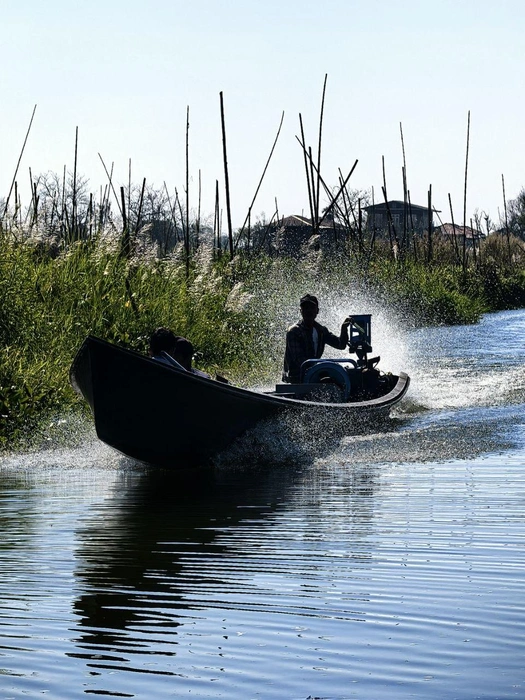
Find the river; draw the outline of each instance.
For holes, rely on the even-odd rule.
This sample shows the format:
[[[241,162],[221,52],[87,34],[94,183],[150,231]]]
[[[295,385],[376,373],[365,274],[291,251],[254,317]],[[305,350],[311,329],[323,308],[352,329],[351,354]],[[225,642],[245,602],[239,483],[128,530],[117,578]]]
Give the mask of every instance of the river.
[[[0,468],[0,698],[47,697],[68,700],[89,695],[117,698],[176,698],[380,700],[423,698],[459,700],[525,698],[525,310],[486,315],[477,326],[408,330],[395,348],[398,362],[412,377],[410,393],[388,424],[375,432],[358,431],[331,445],[303,434],[301,447],[275,426],[265,426],[219,461],[213,475],[191,482],[132,464],[98,442],[91,431],[65,445],[3,457]]]

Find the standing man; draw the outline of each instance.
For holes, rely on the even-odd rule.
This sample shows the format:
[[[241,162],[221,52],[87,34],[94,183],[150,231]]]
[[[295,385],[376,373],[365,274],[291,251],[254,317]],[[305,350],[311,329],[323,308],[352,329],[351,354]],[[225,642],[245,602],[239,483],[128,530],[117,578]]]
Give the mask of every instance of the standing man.
[[[342,350],[348,345],[348,327],[352,321],[351,317],[346,318],[341,327],[340,337],[333,334],[325,327],[316,322],[319,309],[318,300],[314,295],[306,294],[300,300],[300,309],[302,320],[290,327],[286,335],[286,346],[284,360],[283,382],[300,383],[300,371],[302,363],[308,359],[320,359],[326,345]]]

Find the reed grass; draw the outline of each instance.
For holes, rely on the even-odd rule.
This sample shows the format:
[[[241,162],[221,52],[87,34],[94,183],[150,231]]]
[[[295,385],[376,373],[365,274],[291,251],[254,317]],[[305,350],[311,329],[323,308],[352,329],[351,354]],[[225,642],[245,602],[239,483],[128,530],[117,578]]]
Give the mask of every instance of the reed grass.
[[[0,241],[0,443],[4,446],[30,427],[32,419],[47,411],[74,406],[78,403],[68,381],[68,369],[76,351],[87,334],[93,334],[143,352],[147,351],[149,335],[156,326],[163,325],[173,328],[178,334],[188,336],[203,355],[206,370],[225,369],[235,373],[240,365],[239,358],[248,359],[250,346],[242,305],[232,305],[231,291],[239,299],[240,291],[235,279],[235,265],[214,261],[204,248],[194,259],[188,276],[182,245],[167,259],[127,258],[121,256],[117,238],[103,242],[77,242],[55,258],[43,252],[34,242],[18,244],[3,237]]]

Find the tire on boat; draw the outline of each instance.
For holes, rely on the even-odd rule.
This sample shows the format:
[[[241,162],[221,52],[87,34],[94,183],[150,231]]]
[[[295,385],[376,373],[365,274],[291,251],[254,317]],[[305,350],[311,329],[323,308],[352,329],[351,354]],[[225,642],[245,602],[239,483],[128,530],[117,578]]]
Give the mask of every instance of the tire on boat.
[[[319,362],[306,370],[304,377],[304,382],[310,384],[316,384],[323,383],[336,385],[342,390],[342,401],[346,402],[350,399],[351,391],[351,383],[350,378],[344,367],[337,363],[331,362],[329,360]]]

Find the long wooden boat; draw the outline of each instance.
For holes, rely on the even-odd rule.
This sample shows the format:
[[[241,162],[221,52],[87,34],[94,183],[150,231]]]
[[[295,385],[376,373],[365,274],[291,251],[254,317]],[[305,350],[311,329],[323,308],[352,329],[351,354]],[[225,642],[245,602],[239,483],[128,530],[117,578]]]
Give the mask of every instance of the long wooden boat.
[[[328,420],[334,423],[343,422],[347,431],[352,432],[352,423],[363,417],[384,415],[403,398],[410,384],[407,374],[382,375],[376,386],[355,392],[344,401],[338,401],[329,393],[335,388],[321,381],[305,385],[277,385],[275,391],[265,392],[243,388],[202,377],[92,336],[88,336],[79,350],[70,368],[70,380],[73,387],[90,405],[99,439],[127,456],[139,461],[164,468],[185,469],[209,463],[213,456],[228,447],[240,436],[261,421],[287,412],[306,422]]]

